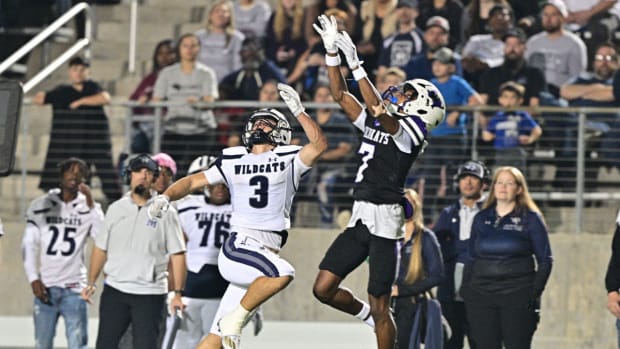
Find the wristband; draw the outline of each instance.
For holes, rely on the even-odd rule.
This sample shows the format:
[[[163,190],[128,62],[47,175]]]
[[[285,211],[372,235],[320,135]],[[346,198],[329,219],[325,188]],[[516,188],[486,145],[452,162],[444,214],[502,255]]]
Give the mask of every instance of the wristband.
[[[352,73],[353,76],[356,81],[362,80],[363,78],[367,77],[367,73],[366,73],[364,68],[360,65],[357,69],[353,70]]]
[[[327,66],[340,66],[341,62],[340,56],[339,55],[333,56],[326,54],[325,57],[325,62]]]
[[[179,289],[177,290],[172,291],[176,294],[177,294],[181,295],[183,291],[184,290]]]

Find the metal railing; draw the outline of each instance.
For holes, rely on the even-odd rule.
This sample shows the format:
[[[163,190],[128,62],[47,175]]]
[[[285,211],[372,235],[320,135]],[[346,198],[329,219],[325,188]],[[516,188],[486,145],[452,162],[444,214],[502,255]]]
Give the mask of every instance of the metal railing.
[[[609,183],[601,185],[599,189],[586,191],[585,182],[586,162],[591,161],[588,147],[592,139],[591,133],[587,128],[587,121],[595,115],[602,113],[618,115],[618,108],[581,108],[539,107],[534,109],[527,109],[535,115],[543,116],[549,113],[561,113],[558,119],[553,120],[557,126],[543,125],[543,134],[539,143],[550,142],[556,144],[551,146],[547,145],[542,149],[530,150],[528,157],[528,171],[530,167],[530,160],[533,165],[555,168],[555,174],[562,170],[569,173],[567,181],[559,186],[552,186],[547,182],[538,186],[530,184],[533,198],[539,202],[547,203],[572,201],[575,212],[573,225],[577,232],[582,231],[584,224],[584,201],[620,201],[620,179],[614,177]],[[143,105],[132,102],[115,102],[107,107],[116,132],[114,136],[115,156],[120,151],[128,152],[132,137],[132,122],[151,122],[153,126],[153,137],[151,150],[154,154],[161,150],[161,137],[164,127],[164,108],[181,105],[177,103],[162,102]],[[210,108],[216,111],[216,117],[225,120],[224,110],[232,108],[241,111],[236,120],[242,122],[242,118],[252,110],[262,107],[274,107],[284,110],[288,110],[282,102],[261,103],[253,101],[219,101],[207,104],[197,104],[196,108]],[[476,137],[470,137],[467,156],[474,159],[489,160],[489,145],[483,146]],[[27,173],[36,173],[42,164],[34,165],[27,159],[28,155],[22,148],[22,156],[27,157],[20,160],[22,168],[22,183],[26,182]],[[571,130],[569,141],[570,145],[561,150],[557,144],[564,142],[564,138],[552,135],[558,131],[564,132],[564,129]],[[473,107],[449,108],[472,112],[487,112],[501,109],[496,107]],[[321,104],[305,102],[305,107],[310,112],[316,107],[340,109],[337,104]],[[21,138],[26,139],[30,136],[28,125],[28,111],[24,115],[23,133]],[[152,108],[150,115],[134,115],[133,108],[146,108]],[[548,146],[556,154],[543,157],[536,155],[538,150],[548,150]],[[470,136],[479,128],[475,118],[468,129]],[[230,136],[230,129],[223,128],[219,136]],[[23,189],[21,199],[28,200]],[[617,149],[607,149],[608,153],[617,152]],[[432,137],[429,147],[433,147]],[[573,155],[563,155],[562,151]],[[536,178],[528,177],[528,182]],[[414,164],[414,173],[418,167]],[[292,120],[291,125],[297,125]],[[31,113],[38,113],[34,109]],[[569,118],[567,113],[572,113]],[[442,164],[432,164],[438,166]]]
[[[81,2],[73,7],[57,19],[51,24],[30,40],[0,64],[0,75],[26,55],[33,51],[39,45],[53,35],[64,25],[82,12],[86,12],[85,29],[85,37],[77,40],[74,44],[23,85],[24,93],[27,93],[34,87],[51,74],[74,55],[84,49],[86,58],[90,58],[90,51],[89,46],[92,42],[92,8],[87,3]]]

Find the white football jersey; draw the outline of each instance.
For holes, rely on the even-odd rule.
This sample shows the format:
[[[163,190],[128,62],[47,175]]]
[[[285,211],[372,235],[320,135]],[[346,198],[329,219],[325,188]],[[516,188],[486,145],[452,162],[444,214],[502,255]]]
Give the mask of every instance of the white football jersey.
[[[72,288],[79,292],[86,284],[85,247],[88,236],[94,237],[101,227],[104,216],[100,204],[96,203],[94,208],[89,208],[86,202],[86,198],[81,192],[73,201],[66,203],[60,198],[60,189],[52,189],[46,194],[32,201],[26,215],[27,221],[22,243],[22,251],[24,259],[24,266],[29,282],[39,279],[48,287],[53,286],[67,288]]]
[[[248,152],[245,147],[233,147],[224,149],[220,158],[214,166],[204,172],[210,184],[223,183],[227,185],[230,191],[233,213],[230,225],[251,229],[269,231],[280,231],[290,228],[290,210],[295,193],[298,188],[301,176],[311,168],[303,164],[299,157],[301,146],[278,146],[272,150],[259,154],[253,154]]]
[[[187,237],[186,261],[188,270],[197,274],[205,264],[217,265],[218,256],[220,249],[230,232],[230,224],[232,209],[231,204],[215,205],[207,203],[204,195],[189,195],[184,199],[177,202],[177,209],[183,231]]]

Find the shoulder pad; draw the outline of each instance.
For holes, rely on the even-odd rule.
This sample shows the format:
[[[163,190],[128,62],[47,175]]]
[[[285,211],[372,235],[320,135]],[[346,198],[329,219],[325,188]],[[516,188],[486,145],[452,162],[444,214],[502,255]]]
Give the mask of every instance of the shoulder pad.
[[[230,155],[244,155],[248,154],[248,150],[243,146],[234,146],[236,147],[231,147],[225,148],[222,150],[222,154],[225,156]]]
[[[296,145],[281,145],[283,146],[278,146],[272,151],[278,155],[286,155],[299,152],[301,150],[302,146]]]

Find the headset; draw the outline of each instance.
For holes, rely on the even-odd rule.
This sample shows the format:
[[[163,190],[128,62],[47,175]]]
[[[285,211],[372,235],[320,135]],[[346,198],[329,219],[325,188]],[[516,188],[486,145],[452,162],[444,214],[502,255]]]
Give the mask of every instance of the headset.
[[[136,156],[129,160],[128,164],[125,169],[124,175],[126,184],[130,186],[131,173],[140,169],[145,168],[153,172],[153,182],[155,182],[160,172],[159,166],[156,161],[151,158],[148,154],[143,153]]]

